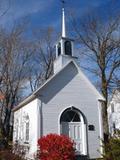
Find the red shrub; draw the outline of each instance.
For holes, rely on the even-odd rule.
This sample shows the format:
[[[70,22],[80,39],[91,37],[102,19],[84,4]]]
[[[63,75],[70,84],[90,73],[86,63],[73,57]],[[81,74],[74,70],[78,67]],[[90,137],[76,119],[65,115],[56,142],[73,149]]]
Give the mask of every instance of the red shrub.
[[[74,160],[75,158],[74,150],[73,145],[74,144],[67,136],[61,135],[62,136],[55,134],[50,134],[48,135],[43,137],[38,140],[39,153],[38,154],[40,160]]]

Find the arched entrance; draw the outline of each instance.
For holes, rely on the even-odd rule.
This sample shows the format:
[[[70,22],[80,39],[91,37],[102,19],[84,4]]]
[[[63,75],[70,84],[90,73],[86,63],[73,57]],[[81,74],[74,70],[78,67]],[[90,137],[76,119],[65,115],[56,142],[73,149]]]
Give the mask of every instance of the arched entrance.
[[[86,126],[85,121],[83,116],[79,110],[73,107],[67,109],[61,114],[60,121],[60,134],[66,135],[70,137],[75,143],[75,148],[77,153],[78,152],[80,154],[85,155],[87,154],[86,147],[87,143],[86,145]]]

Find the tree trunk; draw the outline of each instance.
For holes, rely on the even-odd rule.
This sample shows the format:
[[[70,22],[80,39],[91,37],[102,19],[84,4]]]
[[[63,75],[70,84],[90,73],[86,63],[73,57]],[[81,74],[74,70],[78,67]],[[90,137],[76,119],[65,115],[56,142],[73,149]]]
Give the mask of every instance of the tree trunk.
[[[107,107],[108,101],[108,94],[107,87],[107,83],[104,71],[103,70],[101,82],[102,82],[102,93],[105,99],[104,103],[103,101],[102,110],[103,124],[104,141],[106,144],[108,141],[109,132],[108,121]]]

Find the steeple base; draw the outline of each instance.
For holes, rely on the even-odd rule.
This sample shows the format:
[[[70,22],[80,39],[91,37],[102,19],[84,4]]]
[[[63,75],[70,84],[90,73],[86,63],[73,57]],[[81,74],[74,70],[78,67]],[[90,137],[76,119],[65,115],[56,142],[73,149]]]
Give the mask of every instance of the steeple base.
[[[77,57],[70,56],[66,55],[60,55],[54,62],[54,74],[61,70],[63,67],[71,61],[73,60],[74,61],[78,60],[77,59]]]

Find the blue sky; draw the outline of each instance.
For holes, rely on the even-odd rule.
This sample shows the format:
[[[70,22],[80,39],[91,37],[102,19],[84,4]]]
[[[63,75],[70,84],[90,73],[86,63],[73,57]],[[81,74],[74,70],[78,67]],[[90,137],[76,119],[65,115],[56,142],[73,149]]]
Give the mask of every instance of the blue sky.
[[[11,28],[11,27],[15,22],[19,22],[19,21],[27,16],[30,21],[29,28],[31,31],[37,28],[38,29],[39,28],[51,26],[55,28],[58,32],[61,32],[61,4],[60,0],[0,0],[1,4],[0,5],[0,15],[8,6],[8,1],[10,1],[10,7],[8,11],[4,16],[0,17],[0,25],[7,29]],[[116,13],[114,12],[119,12],[120,14],[120,0],[65,0],[66,2],[65,8],[66,12],[66,17],[69,21],[69,11],[73,12],[75,17],[84,20],[86,16],[90,15],[91,13],[94,14],[99,14],[105,18],[106,16],[111,14],[111,12]],[[89,76],[89,77],[92,81],[95,78]]]
[[[7,14],[2,17],[1,16],[0,25],[1,25],[6,28],[10,26],[16,21],[18,21],[25,17],[29,17],[30,21],[30,29],[35,28],[51,26],[55,27],[55,29],[59,30],[61,25],[61,4],[60,0],[10,0],[10,8],[7,13]],[[115,11],[119,9],[120,7],[120,0],[66,0],[66,11],[68,14],[70,10],[71,11],[74,12],[76,17],[84,18],[88,14],[92,12],[97,12],[102,15],[104,15],[106,11],[108,11],[112,6],[112,10]],[[1,0],[3,8],[4,8],[8,5],[6,1],[9,1],[7,0]]]

